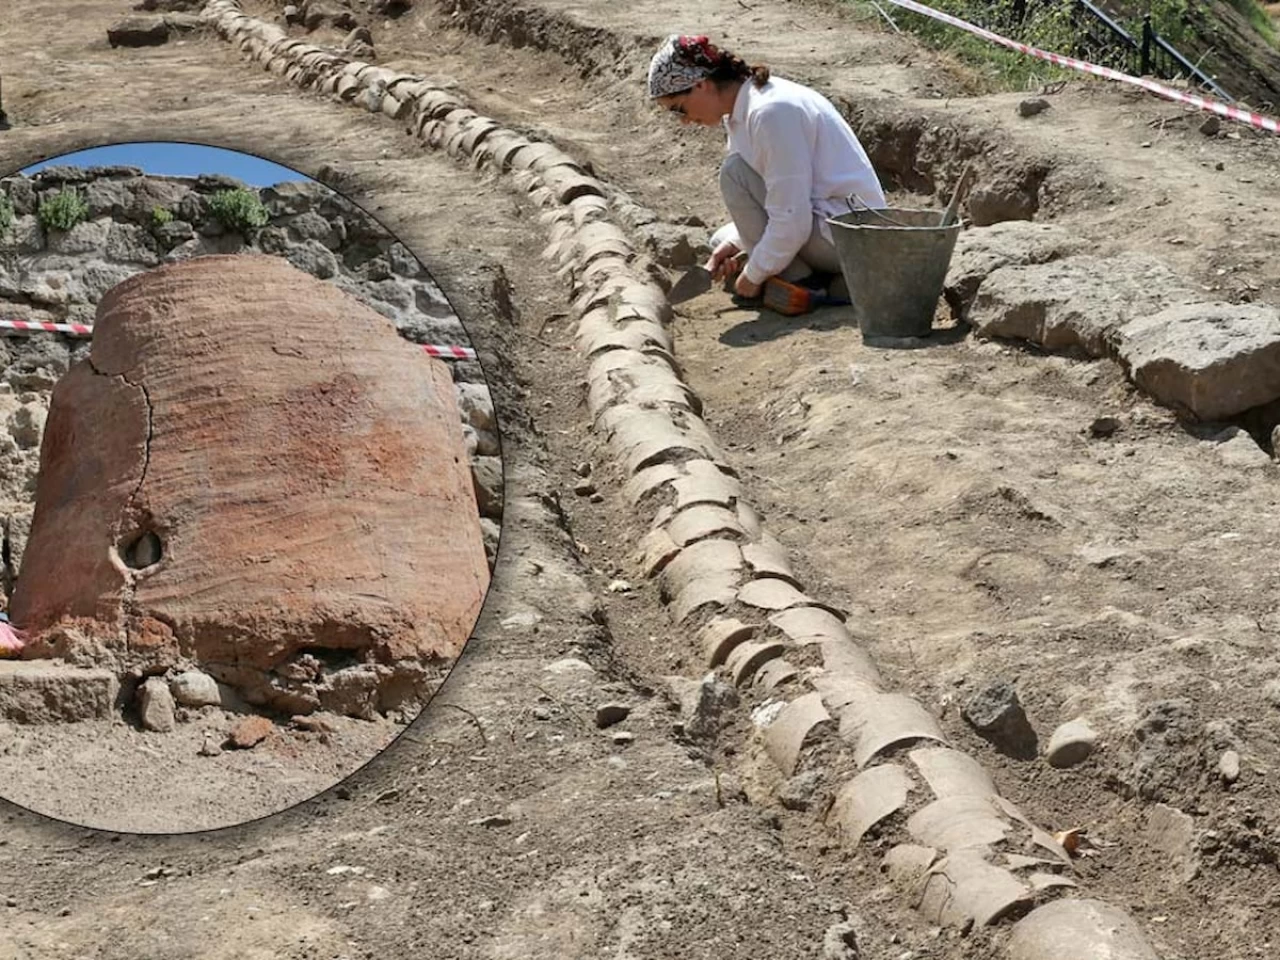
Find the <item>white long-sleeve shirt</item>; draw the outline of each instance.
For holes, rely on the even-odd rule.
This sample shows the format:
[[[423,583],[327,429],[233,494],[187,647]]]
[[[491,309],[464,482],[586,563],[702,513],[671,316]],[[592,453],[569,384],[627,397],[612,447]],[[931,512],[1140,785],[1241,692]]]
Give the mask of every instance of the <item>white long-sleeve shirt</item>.
[[[812,234],[814,214],[823,218],[819,229],[828,240],[832,239],[825,218],[850,211],[846,197],[853,194],[867,207],[882,208],[886,205],[881,185],[865,151],[852,129],[827,98],[807,87],[782,78],[772,78],[761,88],[750,79],[743,83],[731,114],[725,118],[728,154],[737,153],[765,180],[768,223],[761,241],[752,250],[743,274],[755,284],[784,271]]]

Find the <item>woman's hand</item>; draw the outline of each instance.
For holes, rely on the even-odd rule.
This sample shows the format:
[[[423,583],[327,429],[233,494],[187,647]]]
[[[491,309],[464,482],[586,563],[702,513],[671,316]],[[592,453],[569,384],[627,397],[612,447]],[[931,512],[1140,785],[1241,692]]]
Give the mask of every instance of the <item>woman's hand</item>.
[[[724,279],[732,273],[739,265],[735,259],[741,251],[739,247],[731,242],[726,241],[718,246],[713,252],[705,267],[712,276],[713,280],[719,281]]]
[[[751,299],[759,296],[763,285],[759,283],[754,283],[747,278],[745,272],[738,276],[735,283],[734,290],[737,295],[741,297]]]

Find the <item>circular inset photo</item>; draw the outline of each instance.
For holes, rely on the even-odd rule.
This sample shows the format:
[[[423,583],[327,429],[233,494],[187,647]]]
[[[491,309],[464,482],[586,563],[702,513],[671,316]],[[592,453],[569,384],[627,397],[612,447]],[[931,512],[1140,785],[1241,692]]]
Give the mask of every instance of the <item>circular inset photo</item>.
[[[0,796],[31,810],[80,825],[120,832],[167,833],[215,829],[270,815],[330,788],[385,748],[424,707],[464,649],[486,594],[499,537],[503,474],[493,402],[462,324],[418,259],[364,211],[320,183],[253,156],[201,145],[150,142],[112,145],[55,158],[0,180],[0,600]]]

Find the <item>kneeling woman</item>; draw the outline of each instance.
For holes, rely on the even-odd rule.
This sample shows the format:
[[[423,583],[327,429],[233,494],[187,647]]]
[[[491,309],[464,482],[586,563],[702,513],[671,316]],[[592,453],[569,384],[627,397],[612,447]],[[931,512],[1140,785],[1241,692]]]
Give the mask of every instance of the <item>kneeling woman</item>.
[[[848,211],[851,194],[865,207],[884,208],[885,201],[881,185],[859,140],[829,100],[808,87],[771,75],[767,66],[748,66],[743,60],[711,44],[707,38],[672,35],[652,59],[648,79],[650,96],[686,123],[727,127],[729,152],[720,172],[720,190],[732,221],[712,236],[713,253],[707,267],[718,280],[733,274],[741,252],[749,255],[733,287],[739,297],[756,298],[769,277],[813,285],[839,274],[840,266],[826,218]]]

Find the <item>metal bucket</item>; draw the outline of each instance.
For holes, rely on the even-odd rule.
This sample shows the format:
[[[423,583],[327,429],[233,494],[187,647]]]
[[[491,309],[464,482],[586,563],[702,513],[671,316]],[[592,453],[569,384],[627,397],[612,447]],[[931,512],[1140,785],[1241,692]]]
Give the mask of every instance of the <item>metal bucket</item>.
[[[827,219],[863,339],[925,337],[931,332],[934,315],[962,223],[958,221],[944,228],[939,226],[942,216],[938,211],[888,208],[880,210],[859,210]]]

